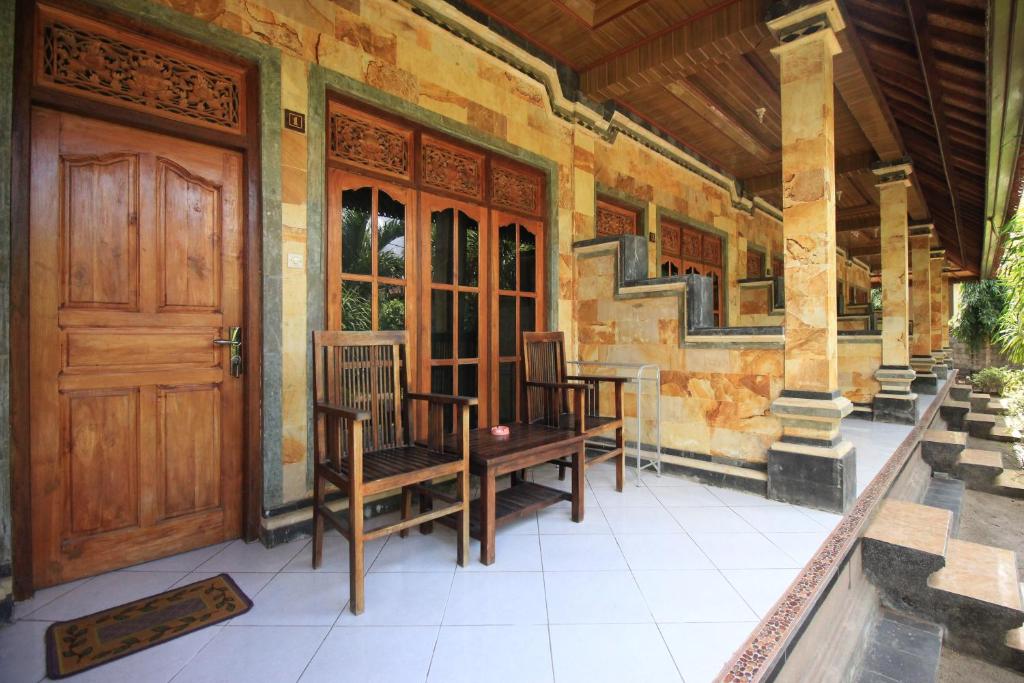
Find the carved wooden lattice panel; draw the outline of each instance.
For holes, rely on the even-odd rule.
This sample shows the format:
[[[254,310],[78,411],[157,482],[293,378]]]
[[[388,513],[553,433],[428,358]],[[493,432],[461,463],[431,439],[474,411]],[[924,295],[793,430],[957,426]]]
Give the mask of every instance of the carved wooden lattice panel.
[[[702,236],[702,258],[705,263],[716,265],[722,265],[722,256],[721,239],[717,237],[706,234]]]
[[[764,274],[764,268],[765,258],[763,253],[753,250],[748,250],[747,255],[747,259],[746,274],[748,278],[753,277],[762,277]]]
[[[605,202],[597,201],[596,232],[597,236],[633,235],[638,233],[637,228],[637,213]]]
[[[677,225],[668,223],[662,223],[661,228],[661,246],[663,255],[679,258],[682,254],[682,227]]]
[[[691,230],[685,230],[683,233],[683,252],[686,259],[698,261],[702,259],[701,243],[700,234]]]
[[[412,130],[399,127],[378,119],[370,117],[332,102],[329,123],[328,153],[334,159],[393,177],[411,181],[413,172],[412,153]]]
[[[422,142],[422,183],[429,187],[478,200],[482,199],[483,191],[484,157],[466,150],[452,146],[435,139],[423,135]]]
[[[492,162],[491,175],[491,202],[496,206],[502,207],[532,215],[540,215],[541,207],[541,178],[537,175],[519,171],[519,170]]]
[[[47,8],[40,8],[37,67],[35,81],[39,85],[181,121],[236,133],[245,132],[244,95],[245,80],[243,71],[197,58],[192,54],[168,46],[152,44],[139,36],[110,29],[99,23]]]

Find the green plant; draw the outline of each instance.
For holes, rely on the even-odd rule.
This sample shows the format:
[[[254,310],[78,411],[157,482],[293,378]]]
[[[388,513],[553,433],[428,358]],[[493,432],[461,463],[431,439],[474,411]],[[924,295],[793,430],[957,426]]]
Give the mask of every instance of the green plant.
[[[1010,375],[1011,371],[1007,368],[997,367],[987,367],[971,375],[970,380],[975,389],[980,392],[998,395],[1002,395],[1006,387],[1007,383],[1011,381]]]
[[[995,338],[1000,329],[1001,321],[1007,297],[1007,288],[1004,283],[998,280],[984,280],[977,282],[964,282],[960,288],[960,303],[958,315],[952,323],[950,330],[954,337],[965,344],[971,352],[976,352]]]
[[[1005,304],[999,322],[999,328],[995,337],[1001,348],[1011,362],[1018,363],[1024,362],[1024,213],[1019,212],[1002,227],[1003,249],[998,277],[1006,286]]]
[[[876,311],[882,311],[882,291],[880,287],[871,288],[870,299],[871,308]]]

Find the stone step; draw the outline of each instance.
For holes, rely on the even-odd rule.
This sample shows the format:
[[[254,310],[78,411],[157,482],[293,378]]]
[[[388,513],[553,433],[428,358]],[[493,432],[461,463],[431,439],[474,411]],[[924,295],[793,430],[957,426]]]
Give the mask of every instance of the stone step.
[[[962,430],[965,416],[971,411],[970,402],[947,399],[940,407],[940,414],[949,426],[955,430]]]
[[[930,480],[924,496],[921,502],[926,506],[949,510],[952,515],[949,532],[951,537],[956,537],[958,533],[965,489],[965,483],[961,480],[946,474],[939,473],[932,476]]]
[[[1007,633],[1024,623],[1024,606],[1018,581],[1016,554],[1012,551],[950,538],[946,549],[945,566],[930,576],[926,582],[931,594],[919,596],[912,600],[915,609],[931,616],[946,626],[948,641],[956,649],[981,656],[996,663],[1007,663],[1010,653],[1006,643]]]
[[[998,415],[1006,415],[1008,408],[1008,401],[1004,398],[995,398],[988,401],[983,408],[981,412]]]
[[[1024,471],[1018,470],[1005,470],[997,476],[993,482],[993,488],[991,492],[1015,498],[1024,498]]]
[[[971,393],[973,393],[973,387],[969,384],[954,384],[950,389],[949,394],[955,401],[969,402]]]
[[[972,410],[976,412],[981,412],[987,405],[991,398],[988,393],[981,393],[975,392],[970,394],[969,401],[972,407]]]
[[[883,500],[863,536],[862,553],[865,571],[875,584],[897,595],[920,592],[931,574],[944,567],[946,550],[952,521],[952,513],[948,510],[900,500]]]
[[[997,416],[973,411],[965,416],[965,424],[970,435],[979,438],[988,438],[993,429],[997,423]]]
[[[969,488],[989,490],[997,476],[1002,473],[1003,469],[1002,453],[995,451],[969,448],[962,451],[956,462],[955,471],[956,476],[965,482]]]
[[[989,433],[988,438],[991,440],[1003,443],[1014,443],[1019,441],[1019,437],[1008,427],[1005,424],[1001,425],[997,422],[996,424]]]
[[[923,435],[921,445],[923,458],[933,469],[943,472],[951,472],[960,453],[966,448],[967,434],[963,432],[932,429],[927,429]]]
[[[917,619],[894,610],[882,608],[868,635],[863,657],[858,666],[859,674],[855,683],[876,683],[898,681],[935,681],[937,677],[942,644],[942,628],[937,624]]]
[[[1007,634],[1005,642],[1009,651],[1008,662],[1010,666],[1019,671],[1024,671],[1024,626],[1010,630]]]

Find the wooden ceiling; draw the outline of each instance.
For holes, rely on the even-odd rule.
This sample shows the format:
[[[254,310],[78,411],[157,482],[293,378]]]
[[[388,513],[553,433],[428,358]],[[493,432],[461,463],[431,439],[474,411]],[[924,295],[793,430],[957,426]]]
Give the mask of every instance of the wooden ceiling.
[[[840,0],[849,27],[838,34],[842,51],[836,58],[836,152],[839,243],[877,266],[878,195],[870,164],[910,155],[915,169],[909,207],[912,223],[935,222],[937,239],[965,277],[979,272],[985,175],[986,47],[985,0]],[[778,62],[769,52],[776,44],[765,24],[769,0],[464,0],[576,72],[582,94],[596,101],[608,100],[680,141],[711,164],[741,180],[748,192],[779,206],[781,177]]]

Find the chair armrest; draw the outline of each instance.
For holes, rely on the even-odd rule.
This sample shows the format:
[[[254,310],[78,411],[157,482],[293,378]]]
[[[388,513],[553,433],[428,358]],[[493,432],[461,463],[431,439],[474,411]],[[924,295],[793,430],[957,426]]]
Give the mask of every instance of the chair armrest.
[[[572,390],[576,390],[585,389],[587,385],[579,383],[559,382],[531,381],[529,380],[524,382],[525,386],[532,386],[542,388],[548,388]]]
[[[407,392],[406,396],[411,399],[416,400],[424,400],[432,403],[443,404],[449,404],[463,406],[473,406],[478,405],[478,399],[474,397],[457,396],[432,393]]]
[[[364,421],[369,420],[371,416],[369,412],[344,407],[331,404],[324,402],[316,402],[314,411],[328,413],[353,421]]]
[[[611,376],[589,375],[572,375],[565,378],[569,380],[605,382],[610,382],[618,384],[623,384],[629,381],[629,378]]]

